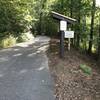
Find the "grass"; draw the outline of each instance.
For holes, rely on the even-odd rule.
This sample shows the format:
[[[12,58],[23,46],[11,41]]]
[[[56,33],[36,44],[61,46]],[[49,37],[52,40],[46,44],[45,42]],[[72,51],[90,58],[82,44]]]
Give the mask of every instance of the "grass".
[[[31,40],[32,39],[33,41],[34,37],[32,34],[28,33],[23,33],[17,38],[15,38],[15,37],[11,35],[7,37],[0,39],[0,48],[6,48],[14,46],[16,43],[26,42]]]
[[[7,48],[12,46],[16,44],[16,39],[12,36],[8,36],[10,37],[7,37],[1,40],[0,43],[0,47],[3,48]]]

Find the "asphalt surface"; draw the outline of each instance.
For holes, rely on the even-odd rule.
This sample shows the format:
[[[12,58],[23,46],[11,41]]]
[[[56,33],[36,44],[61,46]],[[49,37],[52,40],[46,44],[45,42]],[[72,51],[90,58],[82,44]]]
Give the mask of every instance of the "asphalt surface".
[[[54,100],[53,87],[53,81],[50,74],[48,64],[48,59],[45,52],[47,49],[49,42],[48,42],[50,39],[46,37],[37,37],[35,40],[35,44],[34,42],[30,42],[18,44],[14,47],[6,49],[0,50],[0,100]]]

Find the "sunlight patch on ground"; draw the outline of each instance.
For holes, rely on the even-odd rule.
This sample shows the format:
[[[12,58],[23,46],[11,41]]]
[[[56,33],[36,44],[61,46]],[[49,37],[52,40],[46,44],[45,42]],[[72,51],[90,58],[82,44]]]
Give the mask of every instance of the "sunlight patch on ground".
[[[34,48],[38,48],[40,46],[33,45]]]
[[[19,51],[19,49],[14,49],[14,51]]]
[[[46,81],[42,80],[42,84],[43,83]]]
[[[0,62],[4,62],[8,61],[8,57],[2,57],[1,59],[0,57]]]
[[[0,73],[0,77],[3,77],[5,75],[1,74]]]
[[[36,70],[41,71],[44,69],[45,69],[45,67],[41,67]]]
[[[16,46],[23,47],[30,47],[28,46],[34,43],[34,40],[32,41],[21,43],[16,44]]]
[[[42,47],[38,48],[36,52],[29,54],[28,53],[28,57],[31,57],[42,52],[45,52],[47,49],[49,45],[44,45],[46,46],[40,46]]]
[[[26,73],[28,71],[25,69],[23,70],[22,70],[18,73],[21,74]]]
[[[31,57],[35,55],[40,53],[42,51],[36,51],[36,52],[29,54],[28,53],[28,57]]]
[[[1,70],[0,73],[0,78],[4,76],[3,72]]]
[[[28,57],[31,57],[37,54],[36,52],[34,53],[28,54]]]
[[[13,49],[11,48],[6,48],[8,49],[4,49],[0,50],[0,52],[12,51],[11,50]]]
[[[45,52],[47,49],[49,45],[46,45],[41,47],[37,50]]]
[[[22,47],[28,47],[29,45],[28,44],[20,43],[21,44],[17,44],[17,46]]]
[[[17,57],[22,55],[22,53],[18,53],[18,54],[13,55],[13,57]]]
[[[47,42],[46,43],[51,40],[49,39],[51,38],[49,38],[45,36],[41,37],[42,36],[38,36],[35,38],[35,42],[38,41],[36,42],[40,41],[38,42],[45,42],[43,43]]]

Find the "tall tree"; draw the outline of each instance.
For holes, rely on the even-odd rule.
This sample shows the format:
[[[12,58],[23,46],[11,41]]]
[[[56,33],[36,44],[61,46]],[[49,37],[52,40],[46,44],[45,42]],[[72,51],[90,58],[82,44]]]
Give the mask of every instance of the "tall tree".
[[[100,62],[100,12],[99,14],[99,20],[98,31],[99,35],[98,42],[98,57]]]
[[[18,35],[18,34],[23,32],[31,22],[33,18],[31,17],[31,13],[30,13],[32,10],[33,9],[29,7],[32,5],[33,5],[33,0],[15,0],[17,1],[13,0],[0,0],[0,32],[2,36],[9,35],[9,34]]]
[[[95,15],[96,5],[96,1],[95,0],[91,0],[93,1],[92,5],[91,14],[91,22],[90,35],[89,45],[88,52],[91,53],[92,51],[92,47],[93,39],[94,27],[94,21]]]
[[[77,18],[78,22],[78,29],[77,33],[78,31],[77,36],[77,46],[80,47],[80,35],[81,33],[80,26],[81,22],[80,24],[81,20],[81,8],[80,10],[81,6],[80,7],[81,3],[81,0],[78,0],[78,17],[77,15],[78,19]]]

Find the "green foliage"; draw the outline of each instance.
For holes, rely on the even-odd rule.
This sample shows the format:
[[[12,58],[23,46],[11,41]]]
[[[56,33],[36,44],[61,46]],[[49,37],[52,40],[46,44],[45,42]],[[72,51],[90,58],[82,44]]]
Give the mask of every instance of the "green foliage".
[[[98,41],[98,35],[100,38],[100,33],[99,29],[98,24],[100,25],[100,8],[94,6],[96,5],[92,3],[94,2],[95,4],[95,0],[74,0],[76,1],[72,0],[56,0],[56,2],[54,6],[53,5],[53,10],[57,12],[61,13],[67,16],[69,16],[73,18],[77,19],[77,23],[76,24],[71,26],[72,28],[75,32],[74,45],[80,49],[81,47],[81,49],[86,51],[90,48],[88,47],[92,47],[91,50],[93,51],[90,53],[94,53],[94,50],[96,54],[98,50],[99,49],[96,49],[100,47],[99,45],[100,43],[96,42]],[[90,40],[92,44],[91,46],[90,45]],[[93,15],[94,13],[94,17]]]
[[[51,11],[51,6],[52,6],[55,0],[49,0],[51,1],[45,0],[0,0],[0,33],[2,33],[2,34],[6,32],[11,33],[15,36],[19,36],[21,32],[22,33],[27,31],[31,28],[35,30],[33,31],[37,31],[39,33],[40,30],[41,32],[46,33],[46,24],[45,26],[46,21],[45,20],[48,16],[50,9]],[[5,37],[6,35],[7,34],[2,35]]]
[[[26,30],[28,30],[28,29],[31,24],[32,20],[33,20],[31,16],[32,16],[31,14],[32,8],[30,8],[30,3],[32,7],[33,3],[33,0],[23,0],[25,1],[21,0],[0,0],[0,31],[2,34],[6,32],[12,33],[12,34],[16,36],[17,35],[18,37],[18,34]]]
[[[3,48],[11,47],[15,45],[16,43],[16,39],[12,36],[10,34],[10,36],[3,39],[2,40],[0,43],[0,46]]]
[[[18,37],[17,41],[18,43],[25,42],[28,40],[26,36],[22,34],[20,34],[22,35]]]
[[[92,69],[88,66],[84,64],[81,64],[80,67],[83,72],[88,75],[91,75],[92,73]]]
[[[57,12],[61,13],[67,16],[77,19],[77,23],[74,25],[69,26],[75,31],[75,36],[73,45],[74,45],[80,49],[81,47],[81,50],[88,50],[89,46],[89,41],[92,41],[92,52],[98,53],[96,52],[100,51],[98,48],[100,48],[100,43],[98,40],[100,36],[99,26],[100,24],[100,8],[95,7],[95,5],[93,9],[93,1],[96,1],[94,0],[0,0],[0,39],[12,35],[16,37],[18,37],[18,41],[22,42],[27,40],[26,37],[27,36],[22,36],[20,35],[30,30],[30,28],[34,35],[35,34],[40,34],[44,33],[47,35],[52,36],[57,35],[57,34],[59,27],[59,23],[58,22],[53,20],[51,15],[51,11],[53,10]],[[94,10],[95,9],[94,24],[92,28],[91,28],[92,24],[91,22],[92,14],[92,13]],[[90,37],[91,29],[94,30],[92,32],[93,38]]]
[[[31,40],[32,39],[33,41],[34,37],[31,33],[22,33],[19,37],[18,35],[17,41],[18,43],[22,42],[26,42]]]

